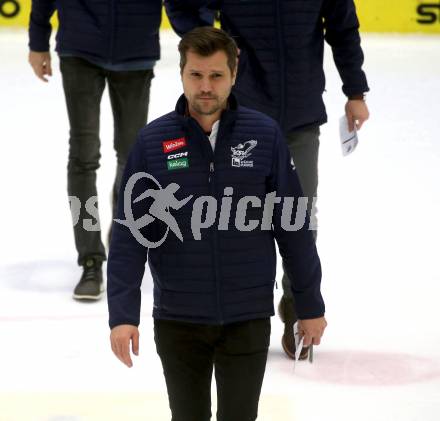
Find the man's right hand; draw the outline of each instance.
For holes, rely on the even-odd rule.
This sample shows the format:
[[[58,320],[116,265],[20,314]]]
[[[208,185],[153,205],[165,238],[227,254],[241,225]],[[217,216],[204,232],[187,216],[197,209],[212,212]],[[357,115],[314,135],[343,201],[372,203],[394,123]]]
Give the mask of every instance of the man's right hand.
[[[321,317],[319,318],[298,320],[298,330],[300,337],[304,337],[303,347],[308,347],[313,344],[314,345],[319,345],[322,336],[327,325],[325,317]]]
[[[36,75],[40,79],[45,82],[48,82],[48,79],[44,76],[52,76],[51,59],[50,52],[38,52],[30,51],[28,60]]]
[[[112,350],[119,360],[129,367],[133,365],[130,354],[130,340],[132,343],[132,351],[134,355],[139,356],[139,332],[137,327],[132,325],[119,325],[114,327],[111,331],[110,337],[111,345]]]

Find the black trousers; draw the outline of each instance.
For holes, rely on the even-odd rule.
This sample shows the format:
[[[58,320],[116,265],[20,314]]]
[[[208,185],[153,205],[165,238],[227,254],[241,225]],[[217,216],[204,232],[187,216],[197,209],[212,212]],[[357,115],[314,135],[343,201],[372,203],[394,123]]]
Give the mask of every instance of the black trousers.
[[[161,320],[155,320],[154,327],[157,352],[161,359],[167,387],[170,407],[172,414],[172,421],[209,421],[211,417],[211,380],[214,367],[217,390],[217,421],[254,421],[257,417],[259,400],[266,364],[270,338],[270,318],[216,326]]]
[[[100,140],[99,136],[100,118],[100,104],[107,81],[114,121],[114,147],[117,159],[117,167],[113,190],[113,216],[115,218],[117,198],[124,167],[138,131],[146,124],[148,111],[150,85],[154,70],[130,71],[109,71],[76,57],[60,57],[60,66],[70,125],[69,156],[68,161],[68,193],[72,207],[74,203],[72,197],[80,207],[79,219],[74,226],[75,243],[78,254],[78,263],[82,264],[86,257],[93,257],[99,260],[106,260],[105,250],[101,238],[97,206],[96,172],[100,165]],[[90,208],[95,208],[96,212],[90,212]]]

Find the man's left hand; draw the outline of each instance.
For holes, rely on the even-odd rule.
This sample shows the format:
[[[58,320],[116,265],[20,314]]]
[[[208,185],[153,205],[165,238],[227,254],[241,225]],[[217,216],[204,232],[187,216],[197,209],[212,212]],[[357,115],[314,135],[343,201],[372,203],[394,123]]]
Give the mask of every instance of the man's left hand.
[[[298,320],[298,330],[300,337],[304,338],[303,346],[306,347],[310,346],[311,344],[315,345],[319,345],[322,336],[327,325],[327,323],[324,317],[319,317],[321,318]]]
[[[363,124],[369,117],[369,111],[367,106],[364,100],[360,99],[351,99],[353,100],[348,100],[345,106],[345,110],[348,122],[349,130],[350,132],[354,130],[355,124],[357,130],[360,130]]]

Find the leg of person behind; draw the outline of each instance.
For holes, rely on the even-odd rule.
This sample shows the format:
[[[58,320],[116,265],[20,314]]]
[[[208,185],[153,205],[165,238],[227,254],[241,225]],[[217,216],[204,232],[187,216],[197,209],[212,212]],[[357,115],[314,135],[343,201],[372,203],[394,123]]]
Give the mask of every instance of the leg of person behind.
[[[116,152],[117,162],[117,167],[112,196],[112,210],[113,218],[116,218],[116,208],[121,179],[129,153],[136,139],[138,132],[147,122],[151,81],[154,74],[152,69],[147,70],[131,71],[110,71],[108,78],[109,92],[114,120],[114,148]]]
[[[270,318],[265,319],[259,319],[225,325],[222,330],[222,334],[216,347],[215,358],[215,374],[217,386],[217,396],[218,400],[217,421],[256,421],[258,413],[258,406],[263,379],[265,371],[271,331]]]
[[[97,210],[96,170],[99,168],[100,152],[99,125],[101,99],[105,86],[105,76],[102,69],[80,58],[74,57],[61,57],[60,65],[70,125],[69,155],[68,168],[68,196],[77,200],[80,207],[79,219],[74,228],[75,243],[78,254],[78,264],[84,266],[83,276],[74,292],[74,298],[83,299],[98,299],[102,294],[102,277],[101,262],[106,259],[105,250],[101,240],[101,235]]]
[[[320,128],[317,126],[305,130],[289,133],[286,137],[288,147],[295,164],[297,172],[304,195],[308,198],[308,209],[311,226],[316,228],[313,232],[316,241],[317,232],[316,229],[317,225],[316,206],[311,207],[317,197],[318,177],[318,164],[319,142]],[[293,326],[297,319],[290,282],[285,271],[282,278],[283,296],[278,307],[279,314],[285,326],[282,341],[283,349],[290,358],[294,358],[295,350],[295,345],[293,331]],[[308,348],[303,348],[300,359],[307,359]]]

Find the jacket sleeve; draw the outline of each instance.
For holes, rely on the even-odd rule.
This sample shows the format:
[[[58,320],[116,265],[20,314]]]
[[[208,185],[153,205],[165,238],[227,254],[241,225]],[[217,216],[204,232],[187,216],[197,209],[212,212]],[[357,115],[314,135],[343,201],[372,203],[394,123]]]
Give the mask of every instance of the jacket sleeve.
[[[309,319],[321,317],[325,312],[325,305],[320,291],[321,277],[321,266],[312,232],[309,228],[309,218],[306,214],[304,223],[300,229],[287,231],[281,226],[282,210],[285,197],[294,197],[294,203],[291,220],[292,226],[297,212],[298,198],[303,196],[298,177],[294,168],[289,151],[280,130],[278,127],[274,146],[272,171],[268,181],[268,192],[276,191],[276,196],[282,198],[281,202],[275,205],[272,222],[274,233],[286,272],[289,277],[299,319]]]
[[[31,51],[40,52],[46,52],[50,50],[49,42],[52,30],[50,20],[56,9],[55,0],[32,0],[29,28],[29,47]]]
[[[107,294],[109,314],[109,322],[110,328],[122,324],[128,324],[138,326],[140,322],[141,296],[141,286],[146,264],[148,249],[139,243],[135,238],[128,227],[113,221],[109,254],[107,268]],[[118,202],[117,220],[126,220],[124,209],[124,191],[131,176],[139,172],[147,172],[143,157],[143,149],[140,136],[130,153],[121,183]],[[147,213],[148,209],[144,200],[133,204],[133,200],[148,189],[148,182],[144,177],[135,183],[132,193],[128,198],[133,214],[133,219],[136,220]]]
[[[211,26],[214,24],[215,12],[213,9],[215,2],[199,0],[165,0],[164,2],[167,14],[174,31],[180,36],[182,36],[186,33],[197,27],[204,26]]]
[[[343,83],[342,90],[346,96],[357,95],[369,91],[366,76],[362,69],[364,59],[359,32],[359,24],[353,0],[325,0],[322,8],[325,32],[325,38],[329,45],[331,46],[335,63]]]

